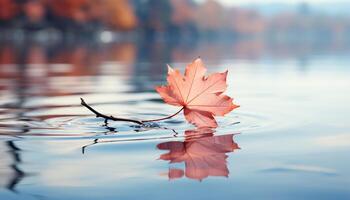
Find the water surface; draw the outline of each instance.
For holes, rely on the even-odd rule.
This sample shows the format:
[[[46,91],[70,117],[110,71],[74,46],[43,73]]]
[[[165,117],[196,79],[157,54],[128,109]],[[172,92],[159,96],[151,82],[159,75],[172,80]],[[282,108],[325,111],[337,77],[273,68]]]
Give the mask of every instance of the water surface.
[[[281,44],[275,45],[259,42],[238,41],[234,42],[201,42],[193,44],[145,43],[126,42],[109,44],[83,43],[52,44],[32,43],[21,44],[5,43],[0,46],[0,199],[201,199],[350,199],[349,151],[350,147],[350,98],[349,91],[350,85],[349,50],[345,47]],[[177,108],[165,104],[154,90],[154,86],[166,83],[166,63],[183,70],[186,64],[198,56],[204,60],[210,72],[229,70],[227,94],[233,97],[241,107],[223,118],[218,118],[219,128],[199,130],[187,123],[182,115],[145,127],[123,122],[109,122],[107,126],[79,103],[82,96],[91,106],[104,113],[140,119],[148,119],[162,117],[176,112]]]

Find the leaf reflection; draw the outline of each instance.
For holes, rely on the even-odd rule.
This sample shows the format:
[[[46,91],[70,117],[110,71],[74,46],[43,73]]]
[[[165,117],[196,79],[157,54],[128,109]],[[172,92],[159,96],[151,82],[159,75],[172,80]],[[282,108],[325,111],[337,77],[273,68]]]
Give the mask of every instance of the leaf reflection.
[[[170,164],[175,163],[180,163],[184,162],[185,166],[184,170],[176,168],[169,168],[168,175],[169,179],[174,179],[181,178],[184,176],[191,179],[202,180],[210,176],[223,176],[228,177],[229,173],[226,160],[228,156],[226,154],[234,151],[239,148],[238,144],[234,142],[233,138],[234,134],[215,136],[213,134],[213,130],[207,129],[201,129],[197,130],[189,130],[185,132],[185,141],[176,141],[164,142],[157,145],[157,148],[161,150],[169,150],[169,152],[161,155],[159,159],[169,161]]]

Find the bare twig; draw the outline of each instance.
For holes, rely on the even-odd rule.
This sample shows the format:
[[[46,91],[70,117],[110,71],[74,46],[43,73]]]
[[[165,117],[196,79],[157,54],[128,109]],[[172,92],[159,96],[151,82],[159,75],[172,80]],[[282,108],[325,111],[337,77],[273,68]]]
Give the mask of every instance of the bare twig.
[[[184,108],[183,106],[180,110],[173,114],[172,115],[161,118],[156,119],[144,120],[138,120],[134,119],[122,118],[110,116],[105,115],[99,112],[90,106],[85,102],[83,98],[79,98],[81,99],[81,105],[82,105],[88,109],[96,115],[96,117],[100,117],[105,119],[104,121],[106,125],[108,120],[117,121],[123,121],[135,123],[141,125],[148,122],[162,121],[163,120],[169,119],[175,116],[181,112]]]
[[[81,105],[85,106],[88,109],[95,114],[97,118],[100,117],[104,118],[106,124],[107,120],[117,121],[121,121],[132,122],[140,125],[144,123],[143,122],[138,120],[123,118],[121,118],[110,116],[105,115],[97,111],[86,103],[83,98],[79,98],[81,99]]]
[[[107,143],[112,143],[129,142],[141,141],[158,140],[162,140],[174,138],[174,136],[162,136],[160,137],[142,138],[127,139],[121,140],[123,139],[117,140],[106,140],[94,139],[92,143],[85,145],[81,147],[82,153],[83,154],[85,154],[88,147],[93,146],[98,144]],[[182,135],[181,137],[183,137]]]

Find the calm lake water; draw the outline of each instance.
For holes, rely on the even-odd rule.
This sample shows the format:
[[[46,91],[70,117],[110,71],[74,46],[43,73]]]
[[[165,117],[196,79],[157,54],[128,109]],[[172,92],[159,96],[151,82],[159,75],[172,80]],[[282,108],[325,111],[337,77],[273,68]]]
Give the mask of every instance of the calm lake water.
[[[0,49],[0,199],[191,199],[350,199],[350,105],[350,45],[326,44],[268,44],[262,41],[238,41],[234,42],[203,42],[184,44],[122,42],[110,44],[80,43],[45,44],[28,42],[24,44],[2,43]],[[176,112],[178,108],[163,103],[153,86],[166,83],[166,63],[183,70],[187,64],[200,55],[210,72],[229,70],[228,81],[229,87],[227,92],[241,107],[222,118],[218,118],[219,126],[216,130],[198,130],[186,122],[182,114],[169,120],[144,127],[122,122],[110,122],[106,127],[102,119],[97,118],[80,104],[80,96],[101,112],[117,116],[147,119],[165,116]]]

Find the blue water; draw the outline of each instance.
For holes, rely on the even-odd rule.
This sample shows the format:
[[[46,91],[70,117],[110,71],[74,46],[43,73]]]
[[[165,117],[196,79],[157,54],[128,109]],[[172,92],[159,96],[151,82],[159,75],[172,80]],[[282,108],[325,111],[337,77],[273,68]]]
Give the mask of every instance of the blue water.
[[[0,199],[202,199],[350,199],[350,161],[349,157],[350,143],[350,56],[350,50],[346,48],[334,49],[330,47],[300,48],[286,44],[275,47],[254,42],[239,42],[225,43],[170,44],[164,43],[139,44],[131,42],[108,44],[58,44],[52,46],[40,43],[21,45],[9,43],[0,45]],[[240,107],[224,117],[218,118],[219,127],[215,130],[198,130],[186,122],[182,114],[172,119],[145,127],[123,122],[110,122],[106,127],[102,119],[96,117],[80,104],[80,96],[99,111],[117,116],[141,119],[159,118],[176,112],[177,108],[163,103],[159,96],[154,90],[154,86],[166,83],[166,63],[183,70],[186,64],[199,55],[206,64],[209,72],[229,70],[227,92]]]

